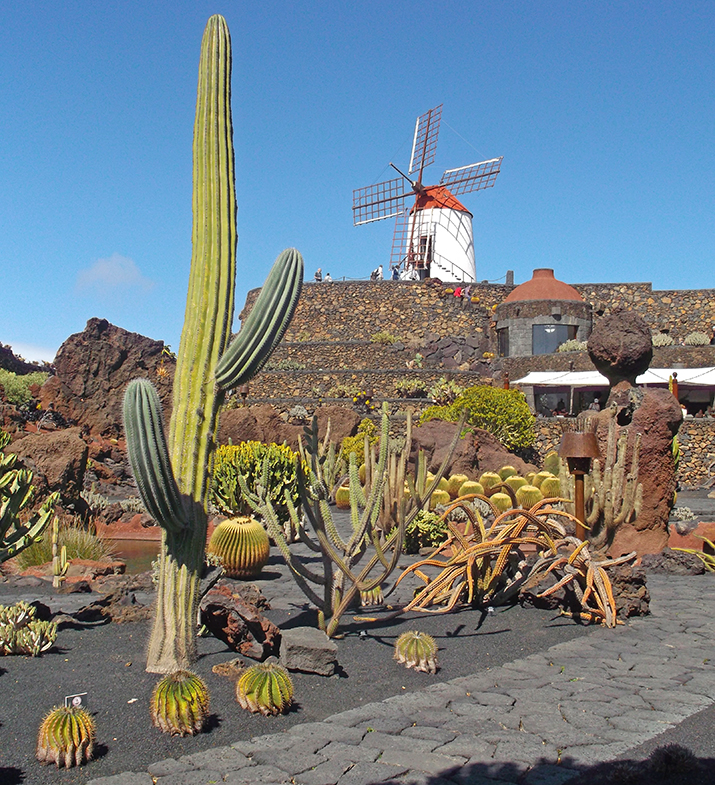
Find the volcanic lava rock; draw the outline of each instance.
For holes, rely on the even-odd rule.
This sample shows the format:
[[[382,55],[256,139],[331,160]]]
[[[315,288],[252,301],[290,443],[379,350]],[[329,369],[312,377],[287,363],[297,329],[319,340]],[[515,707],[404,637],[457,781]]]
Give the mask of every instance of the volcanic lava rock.
[[[634,385],[637,376],[645,372],[649,366],[653,355],[651,332],[646,322],[637,313],[630,311],[618,311],[599,321],[588,339],[588,350],[590,358],[598,371],[608,378],[612,386],[624,380]]]

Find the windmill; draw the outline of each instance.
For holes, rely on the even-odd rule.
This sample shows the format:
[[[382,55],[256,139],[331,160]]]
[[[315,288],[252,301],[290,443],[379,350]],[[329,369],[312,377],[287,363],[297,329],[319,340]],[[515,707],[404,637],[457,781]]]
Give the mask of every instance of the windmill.
[[[354,226],[396,217],[390,262],[390,268],[399,270],[402,278],[440,277],[446,280],[472,282],[476,280],[472,223],[472,215],[455,197],[494,186],[501,164],[501,157],[445,171],[438,185],[426,186],[422,183],[424,169],[434,162],[442,110],[441,104],[417,118],[408,175],[418,174],[415,181],[391,164],[401,177],[355,190],[353,196]],[[414,195],[415,201],[410,207],[406,207],[407,198]]]

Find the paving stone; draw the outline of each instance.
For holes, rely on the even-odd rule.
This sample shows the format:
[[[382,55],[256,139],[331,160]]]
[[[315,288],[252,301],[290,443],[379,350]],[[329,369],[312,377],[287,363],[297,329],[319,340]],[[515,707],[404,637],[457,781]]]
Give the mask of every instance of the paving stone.
[[[409,769],[406,767],[382,764],[378,762],[373,763],[365,762],[358,762],[344,773],[338,781],[338,785],[373,785],[395,779],[406,772]]]
[[[494,706],[478,703],[471,700],[465,700],[461,701],[453,701],[450,705],[451,712],[459,716],[464,716],[478,719],[489,718],[494,715]]]
[[[410,770],[414,769],[432,774],[439,774],[446,777],[463,766],[467,759],[466,757],[454,757],[412,750],[386,749],[378,762],[387,765],[404,766]]]
[[[267,765],[274,766],[291,775],[291,776],[315,767],[326,761],[326,757],[324,755],[305,752],[297,749],[286,751],[260,750],[255,752],[253,756],[253,761],[259,765]]]
[[[401,776],[395,783],[395,785],[454,785],[454,781],[430,774],[426,772],[416,771],[408,771],[406,774]]]
[[[328,760],[312,769],[302,772],[294,777],[293,782],[297,785],[334,785],[353,763],[349,760],[336,758]]]
[[[411,738],[432,740],[439,744],[444,744],[453,740],[457,734],[454,731],[440,728],[419,726],[411,726],[404,729],[400,735]]]
[[[195,769],[196,767],[186,760],[181,761],[171,758],[149,765],[148,770],[149,774],[156,777],[168,776],[172,774],[176,774]]]
[[[156,785],[216,785],[224,782],[224,778],[221,772],[214,770],[206,770],[202,769],[173,774],[165,777],[160,777],[156,779]]]
[[[365,734],[369,728],[373,729],[369,732],[379,732],[393,734],[399,734],[406,728],[412,725],[414,721],[413,718],[400,714],[393,716],[378,716],[367,720],[353,727]]]
[[[285,783],[290,783],[290,778],[287,773],[274,766],[268,765],[259,765],[237,771],[228,773],[222,781],[228,785],[282,785]]]
[[[449,756],[455,756],[470,759],[478,756],[487,759],[491,758],[496,747],[496,744],[487,742],[477,735],[462,734],[455,739],[441,746],[437,747],[433,750],[434,753]]]
[[[253,754],[254,751],[261,750],[275,750],[275,751],[291,749],[296,746],[305,744],[305,740],[296,737],[286,733],[287,734],[273,734],[240,741],[233,743],[231,747],[246,755]]]
[[[557,748],[545,743],[541,739],[531,736],[526,736],[519,740],[511,739],[498,743],[493,756],[495,761],[523,762],[531,765],[536,761],[551,761],[556,762],[559,754]]]
[[[252,765],[252,761],[235,748],[229,747],[218,747],[189,755],[180,757],[179,762],[186,763],[195,768],[204,768],[219,771],[224,774],[230,771],[234,771]]]
[[[342,759],[351,762],[372,762],[376,760],[380,753],[379,748],[351,744],[347,744],[340,742],[332,742],[325,747],[321,751],[324,756],[329,759]]]
[[[490,706],[507,707],[511,706],[515,703],[515,699],[508,695],[498,692],[484,692],[471,696],[475,701],[481,705]]]
[[[410,738],[400,735],[393,735],[377,732],[372,733],[367,733],[363,738],[360,746],[370,748],[375,748],[381,750],[393,749],[402,750],[407,750],[417,752],[430,752],[436,745],[433,740]]]
[[[337,741],[351,744],[360,742],[364,734],[361,729],[332,723],[325,722],[323,723],[310,723],[295,726],[288,731],[289,734],[303,740],[310,740],[317,743],[323,739],[327,745],[330,741]]]

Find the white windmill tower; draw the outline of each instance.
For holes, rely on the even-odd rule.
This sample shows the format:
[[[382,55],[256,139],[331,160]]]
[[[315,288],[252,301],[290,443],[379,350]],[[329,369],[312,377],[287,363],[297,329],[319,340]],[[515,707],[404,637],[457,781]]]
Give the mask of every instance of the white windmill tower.
[[[476,278],[472,221],[473,217],[456,196],[494,186],[503,157],[444,171],[439,185],[423,186],[423,170],[434,161],[442,109],[440,105],[417,118],[408,174],[418,173],[415,181],[391,165],[402,177],[355,190],[353,198],[354,226],[396,216],[390,267],[399,269],[403,276],[412,274],[420,278],[431,276],[450,281],[475,282]],[[414,204],[406,208],[405,199],[414,194]]]

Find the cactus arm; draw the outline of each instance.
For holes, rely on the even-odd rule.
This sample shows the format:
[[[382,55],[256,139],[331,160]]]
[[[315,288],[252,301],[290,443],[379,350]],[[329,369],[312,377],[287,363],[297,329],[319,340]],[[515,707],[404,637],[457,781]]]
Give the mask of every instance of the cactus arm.
[[[246,382],[258,373],[283,336],[292,318],[302,289],[303,271],[303,258],[296,249],[289,249],[280,254],[273,266],[257,300],[235,339],[221,358],[216,368],[216,381],[222,390],[231,389]]]
[[[141,498],[149,515],[166,530],[177,533],[187,527],[189,523],[173,473],[164,434],[163,421],[159,397],[151,382],[145,379],[136,379],[128,384],[124,398],[124,422],[128,456]]]
[[[49,525],[51,517],[54,511],[54,506],[59,499],[59,492],[54,492],[45,501],[39,511],[34,513],[26,525],[19,525],[15,518],[14,523],[14,529],[11,534],[7,534],[9,526],[5,528],[5,522],[0,529],[0,564],[15,556],[30,545],[42,535],[45,529]]]

